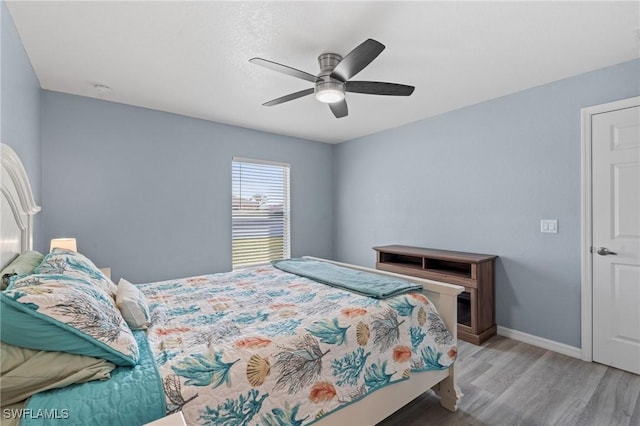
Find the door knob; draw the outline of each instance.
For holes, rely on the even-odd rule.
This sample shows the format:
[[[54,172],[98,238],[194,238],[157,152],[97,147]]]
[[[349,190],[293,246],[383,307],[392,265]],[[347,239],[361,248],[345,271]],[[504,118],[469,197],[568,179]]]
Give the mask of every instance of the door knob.
[[[604,256],[609,255],[617,255],[617,253],[609,251],[609,249],[605,247],[601,247],[597,249],[597,254]]]

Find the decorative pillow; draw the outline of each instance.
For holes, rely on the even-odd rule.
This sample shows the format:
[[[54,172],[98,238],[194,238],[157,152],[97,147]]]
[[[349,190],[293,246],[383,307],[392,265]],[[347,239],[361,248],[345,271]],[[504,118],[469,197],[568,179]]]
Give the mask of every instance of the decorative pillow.
[[[142,292],[133,284],[124,279],[120,279],[117,289],[116,296],[116,304],[121,313],[128,325],[132,330],[145,329],[150,325],[150,314],[147,302]]]
[[[4,407],[27,398],[36,393],[51,389],[94,380],[106,380],[110,378],[110,373],[116,366],[105,360],[62,352],[39,351],[15,346],[0,342],[0,350],[2,354],[0,358],[0,380],[3,384],[0,388],[0,406]]]
[[[91,282],[99,286],[104,290],[112,297],[115,297],[116,287],[114,283],[107,277],[85,256],[77,252],[60,248],[54,248],[52,252],[45,256],[41,263],[35,270],[35,274],[59,274],[70,275],[89,278]]]
[[[131,366],[136,365],[139,356],[137,343],[131,331],[116,307],[113,299],[99,287],[79,277],[68,275],[30,275],[16,280],[10,289],[0,293],[0,299],[2,318],[0,322],[0,340],[13,345],[32,349],[50,351],[59,351],[105,359],[117,365]]]
[[[42,254],[36,251],[28,251],[21,254],[15,259],[5,268],[0,273],[2,279],[1,288],[2,290],[6,289],[9,283],[9,277],[16,275],[23,275],[32,274],[37,266],[41,263],[44,257]]]

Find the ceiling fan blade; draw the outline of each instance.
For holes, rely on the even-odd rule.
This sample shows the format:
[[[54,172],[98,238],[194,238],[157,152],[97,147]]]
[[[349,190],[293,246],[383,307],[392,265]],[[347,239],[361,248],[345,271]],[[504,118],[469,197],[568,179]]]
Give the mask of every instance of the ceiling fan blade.
[[[344,117],[348,115],[348,109],[347,105],[346,100],[343,99],[342,101],[333,103],[328,103],[329,107],[335,116],[336,118],[340,118]]]
[[[368,94],[379,95],[404,96],[408,96],[412,94],[415,88],[412,86],[400,84],[383,82],[361,81],[348,81],[346,84],[346,91],[348,92]]]
[[[314,88],[309,88],[311,89],[306,89],[298,92],[292,93],[276,99],[263,103],[263,106],[272,106],[276,105],[309,95],[314,93]]]
[[[295,77],[315,83],[316,81],[316,76],[294,68],[271,61],[260,58],[253,58],[248,61],[255,64],[262,66],[272,70],[276,71]]]
[[[367,40],[355,48],[341,60],[332,72],[331,77],[345,82],[349,79],[357,74],[376,58],[385,48],[385,46],[377,41],[372,39],[367,39]]]

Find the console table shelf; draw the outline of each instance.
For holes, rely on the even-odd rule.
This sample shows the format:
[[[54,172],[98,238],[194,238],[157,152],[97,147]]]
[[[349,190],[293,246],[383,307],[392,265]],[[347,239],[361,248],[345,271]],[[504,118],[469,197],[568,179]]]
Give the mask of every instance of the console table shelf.
[[[376,268],[382,270],[464,286],[466,290],[458,296],[458,338],[475,344],[479,344],[496,334],[494,267],[497,256],[491,255],[422,248],[397,245],[374,247],[377,253]]]

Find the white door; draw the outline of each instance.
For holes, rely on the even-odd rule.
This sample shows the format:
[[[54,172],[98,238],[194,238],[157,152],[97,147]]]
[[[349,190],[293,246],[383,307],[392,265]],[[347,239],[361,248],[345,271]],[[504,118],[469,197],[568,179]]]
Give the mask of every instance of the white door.
[[[593,288],[593,360],[608,365],[635,373],[640,375],[640,107],[637,106],[594,115],[592,119],[592,176]]]

